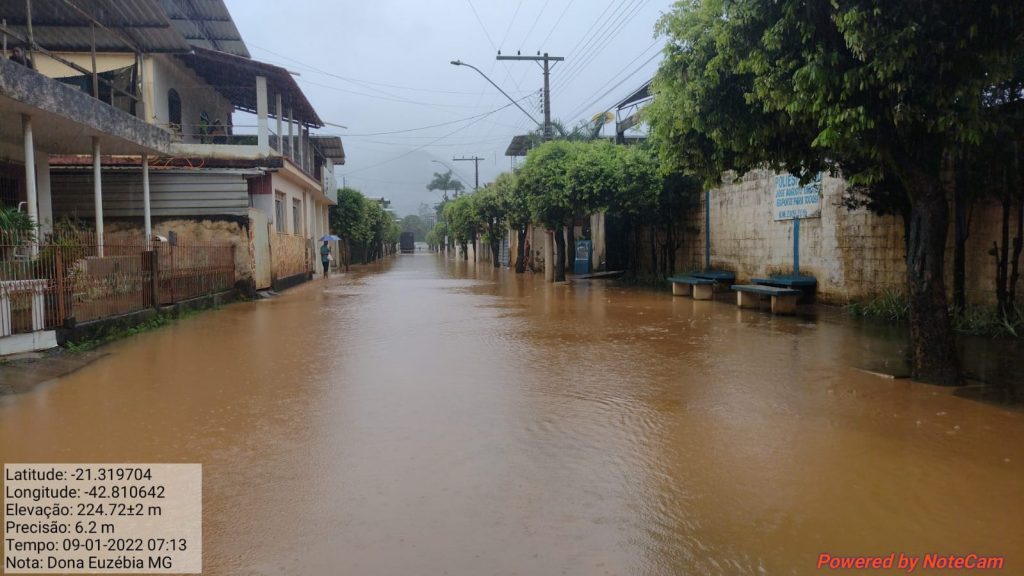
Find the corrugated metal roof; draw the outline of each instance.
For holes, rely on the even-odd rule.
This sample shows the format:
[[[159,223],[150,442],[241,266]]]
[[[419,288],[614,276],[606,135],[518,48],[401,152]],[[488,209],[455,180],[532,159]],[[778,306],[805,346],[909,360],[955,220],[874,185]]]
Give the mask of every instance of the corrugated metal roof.
[[[506,156],[514,156],[518,157],[527,155],[529,142],[529,135],[518,135],[513,137],[505,153]]]
[[[341,138],[337,136],[333,136],[311,135],[310,139],[324,157],[330,159],[344,165],[345,157],[345,153]]]
[[[145,53],[164,52],[187,52],[191,47],[174,27],[156,0],[51,0],[44,2],[34,2],[32,6],[33,36],[36,44],[47,50],[73,52],[91,51],[92,25],[86,13],[112,31],[99,27],[95,30],[97,50],[103,52],[132,52],[138,49]],[[26,4],[25,0],[0,0],[0,17],[6,19],[8,26],[23,37],[27,37]],[[21,44],[16,40],[8,38],[8,46]]]
[[[651,98],[650,87],[653,80],[647,80],[642,86],[635,90],[628,96],[616,104],[613,108],[621,109],[637,102]]]
[[[248,58],[250,54],[223,0],[159,0],[166,14],[181,35],[192,45]]]
[[[314,127],[323,127],[323,122],[289,72],[283,68],[236,55],[203,48],[196,46],[192,54],[177,56],[191,69],[230,101],[236,108],[250,112],[256,113],[256,76],[260,75],[266,77],[271,117],[276,114],[274,103],[276,94],[281,94],[285,109],[291,108],[294,114],[293,119]]]

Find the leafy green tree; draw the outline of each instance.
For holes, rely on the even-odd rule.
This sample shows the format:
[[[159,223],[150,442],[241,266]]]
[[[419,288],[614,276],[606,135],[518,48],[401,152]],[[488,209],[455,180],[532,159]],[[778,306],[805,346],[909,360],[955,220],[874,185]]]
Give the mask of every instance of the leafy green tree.
[[[359,253],[359,262],[368,263],[392,252],[402,229],[377,201],[368,199],[358,190],[351,188],[343,188],[338,191],[338,204],[331,207],[329,214],[331,232],[343,239],[345,244],[344,257],[344,264],[347,272],[354,253]]]
[[[426,237],[426,241],[430,249],[433,250],[440,247],[444,240],[444,227],[442,223],[438,223],[429,231]]]
[[[1024,51],[1024,10],[1016,0],[981,0],[973,3],[870,0],[824,3],[784,0],[769,3],[753,0],[686,0],[663,18],[657,28],[671,39],[666,59],[654,87],[660,100],[650,112],[654,131],[668,162],[675,153],[685,169],[695,169],[707,178],[724,169],[744,170],[765,165],[808,177],[823,167],[839,172],[852,184],[870,187],[890,177],[905,194],[910,208],[907,263],[911,316],[912,374],[917,379],[945,385],[961,382],[946,302],[944,268],[950,186],[942,176],[944,162],[964,143],[981,141],[996,128],[985,115],[984,95],[1009,77]]]
[[[574,208],[570,201],[569,164],[575,149],[572,144],[565,141],[554,140],[546,143],[531,151],[517,175],[519,190],[525,195],[530,211],[532,220],[543,225],[554,234],[555,249],[554,281],[559,282],[565,279],[566,248],[563,228],[571,219],[574,213]]]
[[[352,245],[353,240],[365,237],[368,233],[367,225],[363,217],[363,204],[367,201],[362,193],[353,188],[345,187],[337,191],[337,205],[329,207],[329,222],[332,233],[339,236],[344,241],[343,262],[346,272],[351,264]]]
[[[373,262],[385,255],[385,248],[393,236],[397,241],[397,226],[391,216],[378,202],[366,199],[363,204],[364,218],[367,224],[367,233],[362,242],[364,253],[363,262]]]
[[[505,172],[498,175],[495,179],[493,185],[500,206],[509,227],[517,233],[517,252],[514,266],[516,273],[525,273],[525,245],[527,230],[531,222],[531,216],[525,193],[519,189],[517,178],[513,174]]]
[[[474,210],[477,224],[484,230],[484,239],[489,245],[492,255],[492,263],[495,268],[500,267],[499,257],[502,232],[505,228],[506,216],[506,208],[503,203],[503,199],[499,194],[496,186],[491,184],[475,192],[470,196]]]
[[[412,232],[416,241],[424,241],[429,230],[428,227],[421,217],[417,215],[408,215],[401,220],[400,227],[402,232]]]
[[[572,215],[567,223],[569,250],[573,250],[575,243],[575,221],[583,219],[583,231],[585,238],[590,236],[588,215],[595,212],[607,210],[614,197],[634,183],[625,180],[624,161],[629,152],[625,147],[617,146],[606,140],[601,141],[580,141],[572,142],[572,151],[566,164],[567,199],[570,206]]]
[[[447,203],[444,208],[444,215],[448,228],[448,236],[462,248],[463,259],[468,260],[468,244],[474,241],[478,228],[478,220],[472,197],[467,195],[456,198]]]

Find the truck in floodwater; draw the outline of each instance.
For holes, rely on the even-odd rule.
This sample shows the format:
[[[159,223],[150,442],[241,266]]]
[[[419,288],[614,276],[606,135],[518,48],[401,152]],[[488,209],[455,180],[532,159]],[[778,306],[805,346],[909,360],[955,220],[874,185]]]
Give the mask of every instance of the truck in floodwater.
[[[402,232],[400,236],[400,251],[404,254],[410,254],[415,252],[415,237],[413,232]]]

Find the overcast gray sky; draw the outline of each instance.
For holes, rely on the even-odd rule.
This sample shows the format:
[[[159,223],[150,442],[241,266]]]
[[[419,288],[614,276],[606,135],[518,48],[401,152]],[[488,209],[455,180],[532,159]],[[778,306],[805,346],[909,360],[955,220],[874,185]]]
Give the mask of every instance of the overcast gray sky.
[[[496,50],[506,54],[543,52],[567,58],[552,69],[552,116],[570,126],[613,105],[652,76],[659,62],[662,42],[653,37],[654,22],[673,4],[668,0],[442,0],[438,1],[382,0],[339,2],[315,0],[225,0],[254,59],[278,64],[300,74],[296,78],[324,121],[347,126],[347,130],[329,126],[319,132],[342,136],[348,163],[337,170],[339,179],[371,196],[387,196],[399,214],[415,213],[420,202],[436,202],[439,198],[424,189],[434,173],[446,169],[432,159],[447,163],[472,188],[473,162],[452,162],[455,157],[481,155],[480,182],[488,182],[511,165],[504,151],[513,135],[528,132],[533,123],[513,105],[489,115],[483,115],[510,103],[475,71],[448,63],[457,59],[477,66],[540,121],[541,68],[532,62],[496,62]],[[442,124],[422,131],[411,129]]]

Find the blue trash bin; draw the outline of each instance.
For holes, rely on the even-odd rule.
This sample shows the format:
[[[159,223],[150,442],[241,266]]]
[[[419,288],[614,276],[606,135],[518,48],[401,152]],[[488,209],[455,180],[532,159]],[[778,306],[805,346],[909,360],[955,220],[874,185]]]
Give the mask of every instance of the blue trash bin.
[[[575,247],[574,274],[578,275],[589,274],[591,271],[592,249],[592,240],[578,240]]]

